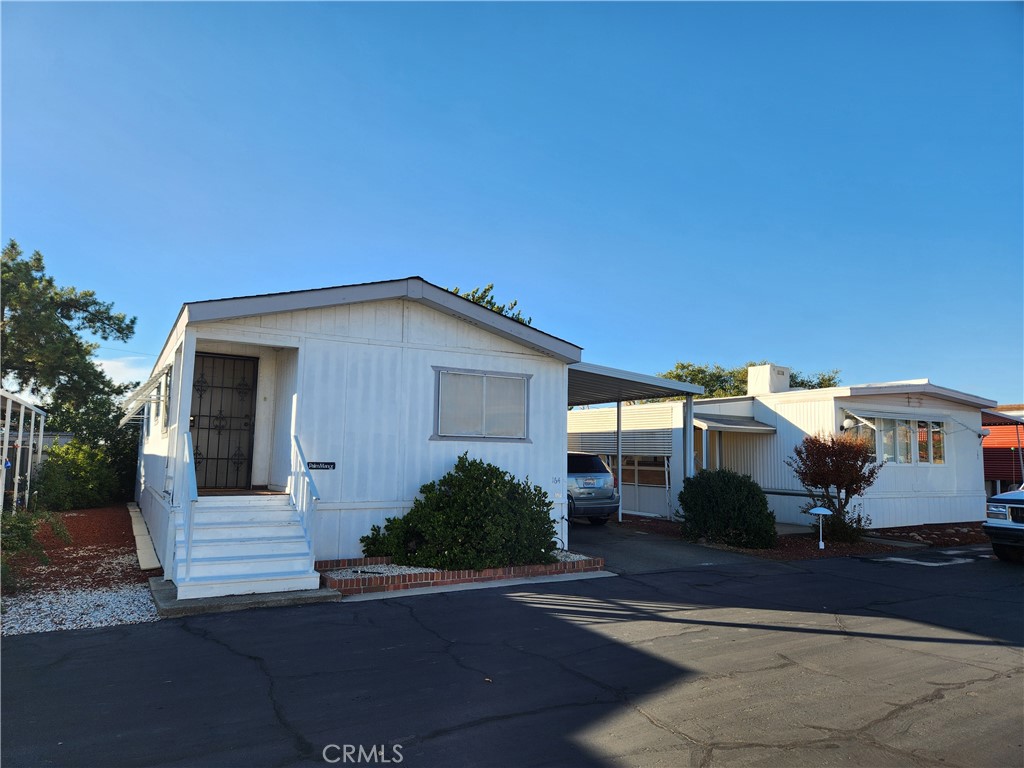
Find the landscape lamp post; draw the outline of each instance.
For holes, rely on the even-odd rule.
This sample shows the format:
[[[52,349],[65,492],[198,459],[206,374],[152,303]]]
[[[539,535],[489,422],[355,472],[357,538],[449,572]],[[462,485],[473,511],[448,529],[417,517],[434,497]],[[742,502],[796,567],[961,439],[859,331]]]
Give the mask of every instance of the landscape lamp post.
[[[819,521],[819,551],[825,548],[823,540],[823,520],[824,516],[831,515],[831,511],[822,507],[817,507],[807,510],[809,514],[817,516]]]

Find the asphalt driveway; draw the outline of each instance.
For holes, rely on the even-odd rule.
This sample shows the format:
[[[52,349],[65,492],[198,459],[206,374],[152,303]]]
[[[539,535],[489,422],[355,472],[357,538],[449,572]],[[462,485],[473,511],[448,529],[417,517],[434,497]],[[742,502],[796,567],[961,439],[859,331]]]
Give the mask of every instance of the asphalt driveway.
[[[760,558],[693,544],[628,527],[611,524],[596,526],[584,522],[570,525],[569,534],[569,549],[580,553],[604,558],[607,570],[621,574],[635,574],[724,565],[737,565],[763,562]]]
[[[981,548],[957,556],[917,555],[899,561],[836,559],[791,564],[760,562],[695,567],[593,580],[212,615],[115,628],[7,637],[2,642],[3,765],[8,766],[291,766],[338,764],[399,762],[404,766],[666,766],[703,765],[1010,766],[1024,763],[1024,600],[1024,570],[993,560]]]

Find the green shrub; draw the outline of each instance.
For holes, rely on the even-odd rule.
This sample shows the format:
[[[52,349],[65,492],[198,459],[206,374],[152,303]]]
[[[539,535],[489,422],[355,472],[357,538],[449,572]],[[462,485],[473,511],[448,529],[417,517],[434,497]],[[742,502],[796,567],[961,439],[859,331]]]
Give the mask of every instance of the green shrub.
[[[67,444],[51,448],[45,461],[40,464],[33,482],[33,490],[38,492],[37,502],[41,508],[56,511],[104,506],[119,500],[120,483],[116,472],[112,467],[105,450],[74,440]]]
[[[683,490],[679,493],[679,502],[682,510],[681,521],[683,537],[692,540],[702,538],[712,542],[747,548],[770,548],[776,544],[775,516],[768,508],[767,499],[761,487],[748,476],[726,469],[713,470],[702,470],[693,477],[686,479]]]
[[[550,517],[551,503],[542,488],[518,480],[508,472],[479,460],[471,460],[464,454],[458,458],[453,469],[439,480],[420,487],[420,496],[405,517],[387,519],[384,527],[374,526],[370,534],[361,538],[365,556],[390,556],[394,563],[451,570],[469,570],[554,562],[555,526]]]

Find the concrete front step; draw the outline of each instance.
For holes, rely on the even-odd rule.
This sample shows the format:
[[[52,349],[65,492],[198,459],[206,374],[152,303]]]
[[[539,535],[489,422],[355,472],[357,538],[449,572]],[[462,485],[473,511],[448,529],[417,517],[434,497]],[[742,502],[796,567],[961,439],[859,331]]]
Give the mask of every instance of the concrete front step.
[[[292,554],[309,556],[309,543],[296,525],[297,534],[286,536],[259,536],[225,539],[193,539],[193,564],[197,558],[249,557]]]
[[[193,507],[192,552],[186,580],[186,558],[176,558],[173,574],[180,599],[314,589],[319,586],[319,576],[312,568],[312,557],[305,531],[287,495],[201,497]],[[179,527],[177,539],[178,553],[186,550],[184,527]]]
[[[247,578],[270,572],[296,574],[307,574],[313,569],[311,559],[308,552],[297,554],[237,555],[199,557],[194,554],[191,560],[189,574],[190,578],[212,577],[219,578]],[[184,558],[175,564],[175,582],[185,578],[187,562]]]
[[[192,536],[193,542],[210,541],[227,541],[258,538],[290,538],[296,535],[304,535],[303,529],[297,520],[264,522],[252,521],[218,521],[210,522],[200,521],[193,524]],[[182,527],[178,532],[177,543],[180,547],[184,547],[184,531]]]
[[[258,507],[246,508],[238,508],[194,509],[194,524],[205,524],[222,522],[226,523],[241,522],[298,522],[298,514],[290,505],[279,508],[262,508]]]
[[[178,600],[183,600],[234,595],[246,595],[319,589],[320,577],[316,571],[311,573],[299,574],[285,572],[281,573],[270,572],[244,577],[227,578],[219,577],[193,577],[187,581],[175,580]]]
[[[268,508],[285,507],[290,507],[290,498],[287,494],[268,496],[230,496],[200,497],[195,504],[196,509],[246,508],[259,508],[264,507]]]

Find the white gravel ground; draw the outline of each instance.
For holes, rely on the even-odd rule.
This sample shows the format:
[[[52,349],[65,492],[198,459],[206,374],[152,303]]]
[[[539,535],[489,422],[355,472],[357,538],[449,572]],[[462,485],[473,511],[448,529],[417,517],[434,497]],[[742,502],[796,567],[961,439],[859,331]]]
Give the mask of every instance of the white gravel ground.
[[[573,562],[588,559],[590,556],[577,553],[565,550],[557,550],[553,553],[557,559],[562,562]]]
[[[14,595],[3,599],[0,620],[0,635],[14,635],[38,632],[112,626],[157,621],[159,618],[148,586],[143,583],[121,587],[89,589],[70,589]]]

